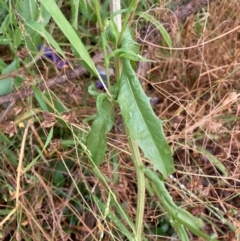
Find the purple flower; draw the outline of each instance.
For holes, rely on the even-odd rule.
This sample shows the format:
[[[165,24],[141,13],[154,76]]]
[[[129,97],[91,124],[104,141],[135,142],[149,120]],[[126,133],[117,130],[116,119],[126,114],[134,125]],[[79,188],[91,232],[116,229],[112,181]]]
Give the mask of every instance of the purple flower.
[[[45,46],[42,44],[41,43],[38,47],[39,52],[40,51],[43,51],[43,57],[48,59],[56,65],[59,69],[66,68],[66,67],[70,65],[69,64],[67,61],[63,60],[55,53],[54,52],[50,47]]]
[[[69,65],[68,61],[63,60],[59,60],[57,63],[57,67],[60,69],[68,68],[69,66]]]
[[[97,89],[102,90],[104,89],[104,87],[101,81],[99,81],[101,80],[97,81],[95,85]],[[104,83],[107,88],[108,86],[106,82],[105,81]]]

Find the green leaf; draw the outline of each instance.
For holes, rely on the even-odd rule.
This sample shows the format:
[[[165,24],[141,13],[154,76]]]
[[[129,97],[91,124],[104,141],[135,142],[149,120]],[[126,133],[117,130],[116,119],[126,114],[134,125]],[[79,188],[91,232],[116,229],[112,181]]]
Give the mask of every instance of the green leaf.
[[[112,221],[121,232],[123,234],[129,239],[127,240],[136,240],[135,237],[135,235],[126,228],[126,227],[118,217],[110,210],[109,211],[107,214],[107,217]],[[93,195],[94,200],[98,207],[101,211],[102,213],[106,212],[107,206],[98,199],[97,196]]]
[[[63,173],[67,173],[67,171],[65,166],[62,162],[58,162],[60,163],[57,163],[53,177],[53,184],[57,186],[58,187],[63,187],[65,184],[65,179],[66,179]]]
[[[203,148],[199,146],[196,146],[196,149],[203,155],[214,165],[222,172],[225,177],[229,176],[228,175],[228,173],[224,165],[213,155],[208,151]]]
[[[4,143],[9,145],[13,142],[1,131],[0,132],[0,140],[2,144]],[[3,150],[2,146],[1,149]]]
[[[139,16],[144,18],[146,20],[150,22],[150,23],[155,25],[156,27],[160,32],[161,33],[163,38],[167,44],[169,48],[172,48],[172,42],[171,38],[169,34],[160,22],[157,20],[151,15],[145,12],[141,12],[140,14],[139,12]]]
[[[3,95],[5,95],[11,93],[13,89],[13,77],[10,76],[2,79],[0,79],[0,96]],[[8,74],[9,73],[15,70],[19,67],[19,63],[18,59],[16,59],[2,71],[2,75]]]
[[[55,113],[56,111],[59,113],[61,113],[67,111],[67,109],[61,101],[59,100],[57,96],[56,96],[51,92],[42,93],[36,86],[33,87],[34,93],[34,94],[40,106],[43,111]]]
[[[39,16],[37,22],[41,24],[42,26],[46,26],[49,22],[51,18],[51,16],[49,12],[44,8],[45,7],[41,5],[39,9]]]
[[[51,15],[54,20],[59,27],[65,35],[81,57],[94,73],[100,78],[99,74],[90,56],[78,35],[77,35],[75,31],[65,17],[54,0],[42,0],[41,3]]]
[[[117,44],[117,43],[119,36],[119,32],[115,23],[111,18],[109,21],[108,17],[104,22],[104,29],[106,29],[106,34],[109,39],[112,43]]]
[[[5,22],[4,21],[7,17],[9,20],[9,14],[8,16],[9,10],[7,2],[5,3],[4,1],[0,1],[0,33],[2,33],[1,30],[1,24]],[[1,38],[0,41],[1,43]]]
[[[18,47],[21,43],[22,39],[21,41],[22,33],[19,27],[17,28],[16,28],[13,39],[13,42],[14,46]]]
[[[56,51],[64,57],[65,57],[65,56],[59,45],[52,36],[52,35],[47,32],[42,25],[35,21],[30,21],[25,24],[28,26],[36,32],[40,34]]]
[[[182,223],[176,222],[174,220],[170,219],[170,222],[173,227],[174,227],[178,234],[181,241],[189,241],[188,235],[184,226],[185,225],[180,224]]]
[[[122,47],[126,52],[130,50],[131,51],[135,52],[137,55],[139,52],[139,44],[133,40],[133,33],[131,29],[130,28],[126,28],[126,29],[123,35],[122,43]]]
[[[63,103],[61,101],[53,92],[49,91],[50,92],[46,92],[45,95],[48,100],[49,106],[50,107],[49,110],[50,112],[55,113],[57,111],[58,113],[62,113],[66,111],[67,111],[67,109]]]
[[[7,33],[7,29],[10,21],[10,17],[8,14],[5,19],[4,17],[4,19],[0,26],[0,34],[5,34],[6,31]],[[2,42],[3,36],[1,36],[0,41],[1,44]]]
[[[39,34],[35,31],[33,29],[29,28],[27,24],[32,21],[37,21],[37,20],[39,16],[39,11],[38,6],[36,1],[28,0],[22,0],[24,1],[19,1],[19,4],[16,4],[16,6],[18,14],[25,26],[24,29],[21,29],[22,35],[22,41],[24,38],[24,43],[30,52],[32,51],[36,51],[36,49],[35,45],[39,43],[41,38]],[[16,23],[16,27],[18,26]]]
[[[92,159],[97,166],[100,164],[104,157],[106,151],[107,145],[106,135],[111,129],[114,123],[115,113],[115,109],[114,111],[115,104],[112,102],[108,100],[106,93],[101,93],[97,98],[97,106],[98,112],[93,123],[91,127],[91,129],[87,137],[87,147],[90,152],[91,152],[92,158]]]
[[[71,22],[72,20],[72,25],[77,31],[78,27],[78,23],[79,9],[79,0],[70,0],[71,7],[72,17]]]
[[[135,61],[149,61],[154,62],[156,61],[152,61],[145,58],[131,50],[128,49],[128,50],[122,48],[118,48],[120,49],[117,49],[111,52],[108,56],[108,58],[109,60],[116,55],[117,55],[122,58],[124,58]]]
[[[0,57],[0,73],[2,73],[2,72],[7,66],[7,65]],[[1,78],[0,80],[1,82]]]
[[[172,222],[178,222],[183,225],[195,234],[208,240],[210,239],[210,237],[199,229],[203,227],[203,223],[201,219],[195,217],[191,214],[185,210],[179,207],[173,202],[172,198],[166,188],[163,181],[161,181],[156,172],[154,172],[149,169],[146,168],[142,170],[149,179],[150,179],[150,182],[153,188],[155,193],[160,201],[163,208],[167,211],[170,216],[170,219],[172,219]],[[185,235],[183,231],[183,229],[181,229],[182,234],[180,235]]]
[[[145,156],[151,161],[153,165],[158,171],[162,173],[163,177],[166,178],[170,174],[174,172],[174,167],[171,152],[165,137],[162,126],[162,122],[157,118],[152,109],[149,99],[145,94],[137,78],[135,73],[130,64],[129,60],[123,58],[123,68],[121,77],[120,88],[118,98],[118,102],[120,106],[124,122],[128,129],[131,137],[135,140],[144,153]]]
[[[47,136],[47,139],[42,150],[40,150],[37,146],[36,149],[39,154],[25,167],[24,172],[24,173],[28,171],[31,167],[35,165],[35,164],[40,158],[44,159],[43,151],[45,150],[51,141],[53,137],[53,129],[54,131],[53,127],[52,127],[49,132]]]
[[[45,101],[44,96],[44,95],[38,88],[34,86],[33,88],[34,94],[42,110],[48,112],[49,110],[48,111],[48,106]]]
[[[18,12],[20,16],[24,18],[25,21],[36,20],[38,14],[38,10],[36,1],[28,0],[21,0],[23,1],[19,1],[18,8]]]
[[[95,89],[97,88],[96,87],[94,83],[92,83],[92,84],[88,86],[88,91],[90,95],[94,96],[98,96],[99,95],[99,91]]]
[[[1,152],[3,152],[6,159],[7,160],[12,164],[17,167],[19,162],[19,161],[17,157],[15,152],[11,150],[9,149],[11,148],[6,148],[1,150],[4,150]]]

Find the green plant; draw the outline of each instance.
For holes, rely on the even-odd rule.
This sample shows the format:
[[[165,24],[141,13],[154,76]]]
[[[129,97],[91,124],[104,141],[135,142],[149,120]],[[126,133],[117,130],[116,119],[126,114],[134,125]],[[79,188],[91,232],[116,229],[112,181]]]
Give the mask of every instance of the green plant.
[[[203,224],[201,219],[194,216],[181,207],[184,201],[174,202],[177,198],[170,191],[170,186],[166,180],[175,170],[171,151],[162,128],[167,128],[170,122],[161,120],[155,115],[149,100],[144,92],[136,74],[136,67],[139,61],[152,61],[140,56],[139,45],[135,41],[130,20],[137,16],[153,23],[162,35],[166,45],[165,52],[172,59],[173,42],[166,30],[153,16],[143,11],[149,3],[143,4],[133,0],[129,3],[123,3],[124,9],[116,9],[109,14],[107,1],[102,5],[97,1],[62,1],[46,0],[38,1],[22,0],[15,3],[0,0],[1,12],[4,16],[0,25],[0,44],[9,49],[10,60],[0,59],[0,95],[11,93],[15,87],[18,91],[31,89],[33,96],[25,101],[23,95],[19,105],[24,111],[12,123],[5,123],[7,127],[0,135],[2,187],[0,228],[8,225],[17,230],[17,234],[27,240],[31,234],[34,240],[57,238],[64,239],[65,234],[77,235],[79,240],[86,238],[78,235],[85,232],[95,233],[97,240],[103,240],[104,236],[112,240],[150,240],[152,235],[177,237],[181,240],[189,240],[192,234],[206,240],[216,240],[216,235],[202,232]],[[48,63],[38,51],[39,44],[44,43],[52,47],[52,52],[58,55],[58,60],[65,60],[68,55],[74,55],[74,64],[69,61],[72,75],[80,63],[90,73],[90,77],[82,77],[88,86],[80,93],[84,104],[71,105],[68,96],[74,95],[72,84],[84,86],[79,80],[68,79],[68,70],[58,70],[54,63]],[[177,141],[175,153],[188,142],[192,149],[209,160],[212,166],[223,173],[224,178],[228,178],[229,170],[208,149],[195,142],[203,139],[201,130],[199,136],[193,135],[194,140]],[[129,210],[130,197],[118,193],[123,170],[133,178],[133,190],[125,193],[135,193],[134,200],[137,204],[134,214]],[[207,224],[212,216],[222,221],[234,232],[234,227],[224,216],[222,212],[207,201],[203,201],[185,189],[184,195],[191,196],[195,201],[207,206],[209,217],[203,217]],[[117,125],[116,120],[120,115],[127,140],[122,142],[124,147],[114,146],[112,136]],[[98,51],[103,52],[103,62],[107,77],[105,83],[99,73],[91,56]],[[150,227],[150,221],[146,221],[146,205],[150,198],[152,210],[157,210],[160,216],[157,220],[159,226]],[[105,91],[97,91],[94,83],[89,83],[95,78],[101,79]],[[46,85],[59,76],[65,80],[65,86],[61,86],[62,82],[57,82],[55,89]],[[23,44],[28,49],[29,57],[21,58],[17,53]],[[195,33],[199,37],[203,28],[198,20]],[[111,80],[109,68],[115,66],[115,81]],[[119,164],[122,152],[126,162],[126,167]],[[78,111],[84,109],[87,118],[83,120],[81,114],[77,115]],[[167,100],[171,99],[171,94],[159,91]],[[86,224],[89,216],[93,224]],[[95,30],[89,32],[89,26]],[[124,19],[115,21],[120,16]],[[57,225],[51,228],[51,223]],[[96,113],[94,107],[96,99]],[[164,71],[169,71],[167,66]]]

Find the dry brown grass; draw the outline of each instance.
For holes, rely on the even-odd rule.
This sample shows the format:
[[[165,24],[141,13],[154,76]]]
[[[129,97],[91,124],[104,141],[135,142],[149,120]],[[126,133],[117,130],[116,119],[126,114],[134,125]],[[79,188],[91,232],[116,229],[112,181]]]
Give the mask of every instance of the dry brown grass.
[[[240,87],[239,77],[240,73],[240,26],[239,4],[235,1],[221,1],[210,5],[209,12],[202,11],[195,15],[190,16],[172,35],[174,46],[171,57],[164,47],[154,45],[152,57],[156,62],[155,66],[149,72],[147,79],[154,89],[154,94],[158,96],[161,102],[154,108],[160,119],[167,120],[165,127],[165,132],[172,147],[176,169],[175,178],[196,196],[189,196],[185,189],[181,189],[176,183],[172,182],[169,187],[175,200],[188,209],[209,218],[212,222],[205,226],[207,233],[215,232],[219,234],[222,240],[237,240],[236,237],[239,233],[240,221],[238,212],[240,207],[239,191],[240,185],[240,161],[239,157],[240,145],[240,117],[239,113]],[[206,209],[210,206],[216,207],[223,216],[236,228],[236,236],[232,235],[228,226],[214,216]],[[213,155],[226,168],[227,176],[223,176],[223,174],[211,160]],[[199,37],[196,30],[197,26],[201,26]],[[204,150],[208,151],[207,155]]]

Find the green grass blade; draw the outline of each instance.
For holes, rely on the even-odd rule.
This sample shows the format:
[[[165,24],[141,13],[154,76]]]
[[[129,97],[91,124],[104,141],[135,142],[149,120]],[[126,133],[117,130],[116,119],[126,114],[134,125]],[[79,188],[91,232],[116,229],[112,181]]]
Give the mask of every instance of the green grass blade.
[[[181,241],[189,241],[188,235],[185,228],[182,224],[179,223],[174,221],[175,220],[170,219],[170,222],[173,227],[174,227],[178,234]]]
[[[72,16],[72,26],[77,30],[78,28],[78,24],[79,20],[78,22],[79,12],[79,0],[73,0],[71,1],[70,1]]]
[[[121,232],[123,234],[129,239],[127,240],[136,240],[135,237],[135,235],[130,232],[125,226],[122,222],[113,212],[109,211],[107,214],[107,216],[118,228]],[[93,197],[98,207],[101,211],[102,213],[106,212],[106,210],[107,206],[104,204],[94,195]]]
[[[49,132],[47,138],[47,139],[44,146],[43,150],[40,150],[38,155],[24,168],[24,173],[28,171],[31,167],[35,165],[35,164],[43,154],[43,152],[49,144],[51,141],[53,137],[53,132],[54,128],[52,127]]]
[[[81,40],[63,14],[54,0],[42,0],[41,3],[51,15],[54,20],[66,37],[76,50],[78,53],[93,72],[98,76],[99,76],[98,71],[97,71],[93,62],[89,54],[86,49]]]
[[[6,144],[9,145],[13,142],[1,131],[0,132],[0,140],[1,142]]]
[[[225,166],[213,155],[210,152],[199,146],[196,146],[196,149],[203,155],[215,166],[222,172],[225,177],[229,176],[228,175],[228,173]]]
[[[45,101],[44,98],[44,96],[42,92],[35,86],[33,88],[34,94],[36,98],[36,99],[38,102],[42,110],[48,112],[48,106]]]
[[[10,76],[0,80],[0,96],[8,94],[12,92],[13,88],[13,77]],[[19,67],[19,61],[16,59],[2,71],[2,75],[8,74],[9,73],[15,70]]]
[[[35,31],[41,35],[56,51],[64,57],[65,57],[65,56],[59,45],[52,36],[51,34],[46,31],[42,25],[35,21],[28,21],[30,22],[26,22],[27,27],[28,26]]]
[[[150,180],[150,182],[153,188],[156,195],[160,201],[163,207],[168,213],[170,217],[174,222],[178,222],[183,225],[196,235],[203,238],[207,240],[211,240],[211,237],[199,229],[203,227],[203,223],[201,219],[195,217],[184,209],[180,208],[173,202],[172,198],[166,188],[163,181],[161,181],[157,174],[149,169],[145,168],[147,169],[143,169],[143,171]],[[184,233],[180,234],[183,235]]]
[[[140,17],[142,17],[146,20],[150,22],[150,23],[155,25],[155,27],[159,30],[162,35],[163,38],[167,44],[169,48],[172,48],[172,42],[171,38],[169,34],[161,23],[157,20],[151,15],[147,13],[143,12],[145,13],[139,13]]]

